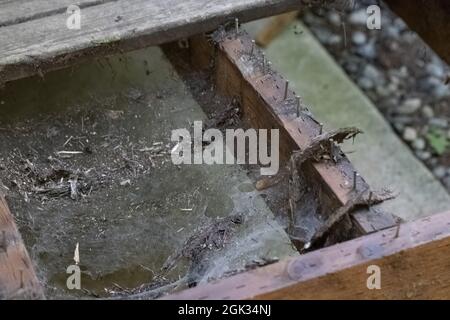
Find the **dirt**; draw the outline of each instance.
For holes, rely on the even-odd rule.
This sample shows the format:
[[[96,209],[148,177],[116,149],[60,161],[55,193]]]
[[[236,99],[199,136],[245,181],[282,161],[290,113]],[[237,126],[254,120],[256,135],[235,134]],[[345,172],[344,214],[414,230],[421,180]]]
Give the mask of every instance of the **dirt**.
[[[0,122],[0,186],[7,199],[48,298],[153,298],[240,269],[253,261],[274,261],[276,257],[295,253],[282,229],[276,224],[264,202],[240,166],[173,166],[169,154],[175,143],[170,141],[170,129],[191,128],[193,120],[203,120],[206,126],[228,127],[240,125],[240,115],[235,101],[220,100],[203,87],[197,91],[214,108],[208,119],[192,98],[191,94],[156,47],[124,56],[119,55],[97,63],[83,64],[73,69],[46,74],[44,79],[25,79],[8,85],[0,92],[3,112]],[[82,291],[69,291],[66,287],[66,266],[73,264],[74,250],[79,242]],[[163,264],[182,251],[172,270],[162,271]],[[241,223],[230,222],[237,214],[244,217]],[[208,80],[198,77],[197,83],[207,84]]]

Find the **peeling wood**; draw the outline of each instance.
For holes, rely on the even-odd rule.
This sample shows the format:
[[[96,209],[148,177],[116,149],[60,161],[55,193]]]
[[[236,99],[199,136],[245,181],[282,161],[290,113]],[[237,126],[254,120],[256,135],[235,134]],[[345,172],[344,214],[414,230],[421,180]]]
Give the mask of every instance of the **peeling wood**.
[[[71,65],[92,57],[113,54],[169,42],[213,30],[222,24],[238,18],[240,23],[300,8],[301,4],[298,0],[168,0],[164,1],[148,0],[138,0],[132,1],[118,0],[87,7],[82,10],[82,24],[80,30],[69,30],[66,26],[67,14],[55,14],[17,24],[0,27],[0,83],[38,74]]]

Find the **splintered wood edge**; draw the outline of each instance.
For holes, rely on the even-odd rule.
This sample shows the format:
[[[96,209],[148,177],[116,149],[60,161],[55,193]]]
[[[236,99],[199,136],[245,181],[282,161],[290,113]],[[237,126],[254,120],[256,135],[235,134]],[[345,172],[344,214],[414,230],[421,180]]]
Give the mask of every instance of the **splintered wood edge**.
[[[43,290],[34,270],[32,261],[29,256],[16,225],[5,200],[0,193],[0,299],[44,299],[44,295]]]
[[[263,267],[163,297],[162,299],[314,299],[449,299],[450,292],[450,211],[417,220],[332,246],[308,253],[296,258],[291,258]],[[378,267],[379,270],[381,289],[369,289],[367,283],[369,278]]]

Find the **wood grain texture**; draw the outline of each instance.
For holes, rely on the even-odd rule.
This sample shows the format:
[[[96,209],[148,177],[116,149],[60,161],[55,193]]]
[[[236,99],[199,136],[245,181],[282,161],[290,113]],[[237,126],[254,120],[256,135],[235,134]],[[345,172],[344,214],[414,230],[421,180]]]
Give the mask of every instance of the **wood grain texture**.
[[[0,83],[36,74],[42,74],[49,70],[63,67],[93,56],[111,54],[163,43],[213,30],[220,25],[236,17],[243,22],[300,8],[300,0],[167,0],[163,1],[151,0],[137,0],[133,1],[119,0],[85,8],[81,12],[81,30],[69,30],[66,26],[67,14],[57,14],[46,17],[0,28]]]
[[[117,0],[37,0],[0,0],[0,27],[16,24],[35,19],[37,19],[56,14],[66,12],[69,5],[76,5],[81,8]]]
[[[408,223],[369,235],[283,261],[165,297],[163,299],[450,299],[450,211]],[[381,271],[381,289],[368,290],[367,285],[368,274],[367,267],[371,265],[377,265]]]
[[[280,15],[273,17],[267,22],[263,28],[256,37],[256,43],[262,47],[266,47],[279,35],[296,19],[298,15],[298,11],[291,12]]]
[[[33,266],[16,225],[3,196],[0,193],[0,300],[5,299],[44,299],[43,291],[39,281],[36,276]]]

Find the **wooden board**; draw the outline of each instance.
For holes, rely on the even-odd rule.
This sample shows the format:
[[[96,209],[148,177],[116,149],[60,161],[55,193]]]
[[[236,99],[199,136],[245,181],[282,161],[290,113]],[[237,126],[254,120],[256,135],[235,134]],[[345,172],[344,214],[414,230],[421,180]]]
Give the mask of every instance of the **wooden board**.
[[[450,299],[450,212],[435,215],[369,235],[309,253],[299,257],[283,261],[165,297],[164,299]],[[381,289],[368,290],[367,281],[372,272],[368,272],[368,266],[376,266],[380,268]]]
[[[39,19],[47,16],[66,12],[69,5],[76,5],[82,8],[107,2],[114,1],[116,0],[80,0],[76,1],[72,0],[47,0],[43,1],[29,0],[2,0],[0,3],[0,27],[21,23],[35,19]]]
[[[93,56],[111,54],[163,43],[190,36],[215,29],[221,24],[238,18],[242,22],[276,14],[299,8],[300,4],[299,0],[168,0],[164,1],[150,0],[118,0],[84,8],[81,12],[81,30],[70,30],[65,26],[68,15],[64,13],[49,15],[41,19],[34,19],[21,23],[0,27],[0,83],[36,74],[42,74],[49,70],[63,67]]]
[[[4,198],[0,193],[0,299],[43,299],[44,296],[42,288],[36,276],[33,266],[10,211]]]

